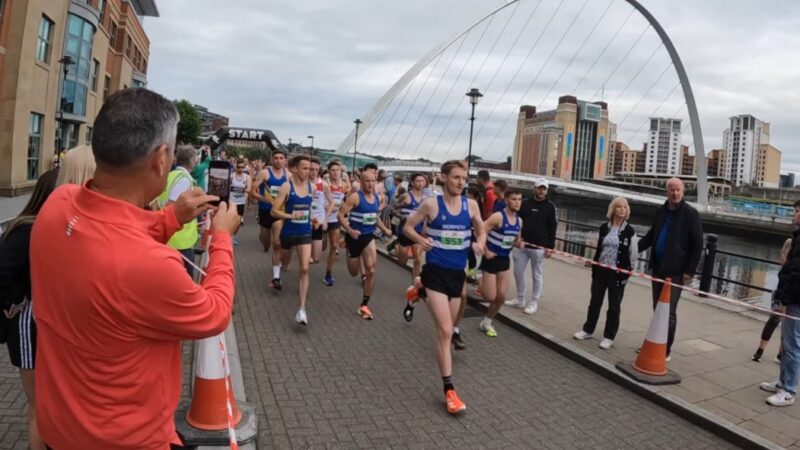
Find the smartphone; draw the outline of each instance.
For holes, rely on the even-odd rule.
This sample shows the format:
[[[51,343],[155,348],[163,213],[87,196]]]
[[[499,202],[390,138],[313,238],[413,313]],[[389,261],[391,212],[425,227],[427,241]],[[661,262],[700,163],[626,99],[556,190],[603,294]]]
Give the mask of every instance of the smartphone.
[[[217,205],[221,202],[229,202],[231,183],[231,166],[229,162],[224,160],[214,160],[210,162],[209,169],[208,194],[220,197],[220,200],[216,202],[212,202],[212,204]]]

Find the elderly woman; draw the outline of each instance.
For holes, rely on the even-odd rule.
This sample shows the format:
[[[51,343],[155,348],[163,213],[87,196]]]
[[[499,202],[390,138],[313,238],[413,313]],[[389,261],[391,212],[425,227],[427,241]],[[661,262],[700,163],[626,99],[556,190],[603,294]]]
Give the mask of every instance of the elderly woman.
[[[592,269],[591,297],[586,320],[581,330],[574,334],[575,339],[583,340],[591,338],[598,321],[606,291],[608,291],[609,303],[603,337],[599,347],[610,350],[619,327],[620,307],[623,298],[625,285],[629,276],[616,270],[594,265]],[[630,270],[638,255],[637,240],[634,228],[627,222],[630,216],[630,210],[627,200],[622,197],[616,197],[609,205],[607,213],[608,222],[604,223],[600,226],[599,233],[594,261],[613,267]]]

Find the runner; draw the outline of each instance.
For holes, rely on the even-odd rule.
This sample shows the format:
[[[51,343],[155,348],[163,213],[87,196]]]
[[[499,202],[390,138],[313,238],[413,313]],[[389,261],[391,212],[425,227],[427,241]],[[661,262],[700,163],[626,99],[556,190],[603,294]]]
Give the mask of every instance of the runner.
[[[319,176],[320,172],[320,159],[311,156],[310,161],[310,172],[309,179],[314,181],[314,188],[313,200],[311,209],[312,213],[312,244],[311,263],[315,264],[321,262],[323,250],[324,235],[328,228],[327,218],[333,211],[334,205],[329,186],[327,182]]]
[[[505,191],[503,202],[507,207],[503,210],[492,214],[484,223],[484,227],[488,235],[485,253],[480,265],[483,275],[480,288],[483,299],[491,302],[486,315],[480,324],[480,330],[490,337],[496,337],[497,333],[491,323],[505,301],[505,297],[509,283],[510,253],[513,246],[521,244],[520,235],[522,221],[517,214],[521,204],[522,196],[521,192],[512,189]],[[502,201],[498,200],[496,204]]]
[[[332,275],[332,271],[338,251],[338,247],[340,238],[340,225],[338,219],[338,212],[346,196],[347,187],[342,178],[342,168],[340,162],[335,160],[328,163],[329,181],[329,188],[331,195],[333,207],[331,213],[327,216],[328,230],[328,253],[326,272],[323,282],[328,286],[333,286],[335,281]]]
[[[286,221],[281,231],[280,242],[284,260],[288,260],[292,249],[296,249],[298,258],[298,282],[299,308],[296,314],[295,319],[298,324],[307,325],[306,305],[309,285],[309,267],[311,255],[312,234],[311,213],[311,207],[315,188],[309,180],[309,176],[311,161],[309,156],[299,155],[292,158],[288,164],[293,177],[280,188],[271,213],[274,218]],[[278,270],[276,278],[280,287],[280,274]]]
[[[272,246],[273,252],[272,256],[273,276],[271,287],[277,290],[281,290],[280,279],[281,257],[280,237],[282,221],[273,217],[271,213],[272,208],[281,187],[288,179],[285,168],[286,160],[286,153],[279,149],[272,152],[271,164],[259,172],[251,186],[251,195],[259,200],[259,212],[258,219],[260,227],[260,240],[266,253]]]
[[[399,210],[402,217],[398,230],[397,243],[399,247],[397,252],[398,262],[405,268],[409,257],[409,250],[413,261],[412,278],[412,284],[419,286],[419,278],[421,270],[422,257],[420,249],[412,240],[403,233],[403,227],[408,217],[416,211],[423,201],[423,194],[422,190],[426,184],[426,179],[424,175],[420,173],[413,173],[410,178],[409,192],[399,197],[394,207]],[[412,321],[414,309],[414,301],[408,300],[404,312],[404,317],[406,321]],[[425,223],[420,222],[416,228],[416,233],[421,234]]]
[[[251,190],[250,181],[250,175],[246,173],[247,163],[243,160],[239,159],[236,163],[235,170],[231,177],[231,203],[235,204],[243,226],[244,223],[245,211],[249,198],[248,194]],[[238,241],[235,234],[232,239],[234,245],[238,245]]]
[[[346,234],[345,239],[348,255],[347,264],[349,275],[355,276],[361,273],[363,277],[363,299],[357,313],[365,320],[373,320],[373,315],[368,306],[375,282],[375,274],[377,255],[374,240],[374,234],[376,227],[382,230],[387,236],[391,236],[391,231],[379,220],[380,202],[379,196],[375,193],[376,177],[376,171],[368,170],[362,172],[361,179],[361,190],[348,196],[338,214],[338,219]],[[349,212],[350,218],[346,217]]]
[[[437,329],[437,359],[443,383],[447,411],[451,414],[458,414],[466,410],[466,406],[459,398],[454,388],[452,378],[452,360],[450,346],[453,334],[453,327],[464,292],[468,249],[472,247],[477,254],[481,255],[485,246],[486,236],[477,203],[462,196],[461,193],[467,181],[467,170],[464,161],[453,160],[442,164],[441,171],[445,183],[443,195],[428,199],[407,219],[403,232],[427,252],[427,261],[421,272],[422,286],[421,292],[427,300],[428,307]],[[416,230],[416,226],[426,220],[428,237],[421,236]],[[475,243],[471,240],[472,226],[477,238]]]

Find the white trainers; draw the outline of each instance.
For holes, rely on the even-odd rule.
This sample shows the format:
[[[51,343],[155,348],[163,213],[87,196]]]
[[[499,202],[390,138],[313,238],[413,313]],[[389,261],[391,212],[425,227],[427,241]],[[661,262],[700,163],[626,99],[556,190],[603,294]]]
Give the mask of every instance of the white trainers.
[[[575,333],[574,332],[573,338],[577,340],[584,340],[589,339],[593,336],[592,335],[591,333],[586,333],[585,331],[581,330]]]
[[[795,395],[791,394],[781,388],[777,393],[767,398],[766,401],[770,405],[778,407],[794,405],[795,401]]]
[[[526,314],[531,315],[535,314],[538,310],[538,301],[532,301],[524,310],[525,315]]]
[[[307,325],[307,317],[305,309],[301,308],[297,311],[295,318],[295,319],[298,324]]]
[[[599,345],[600,348],[607,350],[611,348],[613,344],[613,340],[605,338],[604,338]]]
[[[780,389],[779,383],[778,381],[775,381],[771,382],[762,382],[759,386],[760,389],[766,391],[766,392],[777,393]]]
[[[515,298],[507,300],[504,302],[504,306],[511,307],[525,308],[524,307],[524,301],[521,301]]]

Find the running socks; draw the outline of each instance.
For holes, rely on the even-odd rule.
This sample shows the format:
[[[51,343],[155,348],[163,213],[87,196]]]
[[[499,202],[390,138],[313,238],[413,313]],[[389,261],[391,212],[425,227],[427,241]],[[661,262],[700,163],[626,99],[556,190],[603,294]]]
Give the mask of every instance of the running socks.
[[[280,273],[281,269],[281,267],[280,265],[276,265],[274,266],[273,267],[273,278],[279,279],[281,275]]]
[[[331,271],[326,271],[325,276],[327,278],[331,278],[332,276]]]
[[[443,385],[445,394],[450,390],[454,390],[454,388],[451,375],[447,376],[442,377]]]
[[[363,296],[362,302],[361,306],[367,306],[370,299],[370,297],[368,296]]]

